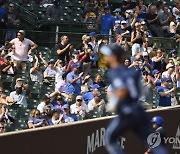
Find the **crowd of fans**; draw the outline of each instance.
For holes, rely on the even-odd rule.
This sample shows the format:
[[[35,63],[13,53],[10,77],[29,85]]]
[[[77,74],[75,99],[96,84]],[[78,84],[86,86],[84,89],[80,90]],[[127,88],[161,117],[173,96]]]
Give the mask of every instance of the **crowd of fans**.
[[[0,68],[1,74],[0,101],[0,133],[4,131],[5,123],[9,123],[13,125],[16,121],[16,118],[11,116],[8,110],[8,106],[18,105],[25,109],[29,107],[28,100],[34,98],[33,93],[31,88],[32,84],[53,86],[51,93],[46,93],[47,89],[40,89],[45,92],[43,96],[37,98],[39,102],[38,106],[31,110],[27,123],[27,128],[33,128],[72,122],[95,116],[98,117],[104,116],[113,110],[112,100],[113,96],[112,89],[106,77],[106,72],[108,69],[103,56],[100,51],[101,47],[111,43],[115,43],[122,46],[127,54],[131,53],[131,57],[124,59],[124,67],[138,71],[142,76],[142,86],[143,92],[139,102],[146,109],[151,109],[155,106],[159,108],[178,104],[175,93],[180,87],[180,57],[178,57],[178,50],[174,49],[167,51],[161,48],[155,49],[150,38],[155,36],[162,37],[173,37],[179,43],[179,32],[178,28],[179,24],[180,5],[180,1],[176,0],[176,6],[171,9],[165,3],[158,1],[156,6],[152,4],[147,6],[140,0],[136,3],[129,0],[124,0],[120,8],[116,8],[113,12],[115,16],[111,15],[110,7],[107,1],[84,1],[84,23],[91,22],[90,26],[97,22],[101,23],[101,31],[100,33],[105,35],[100,39],[97,39],[97,33],[93,31],[90,33],[82,36],[82,41],[77,46],[73,46],[67,35],[60,36],[59,42],[56,46],[53,52],[57,53],[56,60],[54,57],[46,58],[41,52],[37,52],[38,45],[31,40],[27,38],[24,30],[19,30],[15,36],[16,31],[7,31],[5,45],[0,48]],[[16,78],[15,84],[12,89],[10,87],[11,92],[9,96],[4,95],[3,83],[7,80],[3,77],[10,76]],[[26,84],[22,76],[15,76],[23,71],[30,76],[30,81]],[[109,42],[109,38],[105,36],[109,34],[116,35],[114,42]],[[0,13],[1,25],[5,20],[1,15],[3,13],[2,9],[4,5],[1,5]],[[53,8],[47,8],[47,14],[49,17],[51,13],[55,13]],[[157,96],[157,104],[153,104],[154,92]],[[16,24],[20,21],[14,16],[13,24]],[[48,2],[43,0],[37,2],[42,4]],[[56,1],[50,2],[54,7]],[[12,5],[10,2],[9,7]]]

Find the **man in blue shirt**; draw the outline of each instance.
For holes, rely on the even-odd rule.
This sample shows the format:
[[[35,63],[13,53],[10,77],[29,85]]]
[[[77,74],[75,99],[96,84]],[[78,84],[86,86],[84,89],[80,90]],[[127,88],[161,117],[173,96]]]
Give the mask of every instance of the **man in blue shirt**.
[[[66,94],[72,94],[76,96],[81,94],[81,85],[87,82],[90,77],[91,76],[87,75],[83,78],[85,79],[82,78],[84,74],[83,72],[79,73],[79,66],[77,64],[73,64],[71,67],[71,72],[67,74],[66,79],[66,85],[67,83],[66,87],[67,85],[66,90]]]
[[[172,93],[176,90],[175,89],[174,87],[170,89],[169,90],[168,83],[169,79],[164,77],[164,78],[161,79],[161,87],[160,85],[157,89],[158,95],[158,106],[161,107],[171,106],[171,97]]]
[[[121,21],[125,20],[124,17],[121,16],[121,9],[120,8],[116,8],[113,12],[115,13],[114,20],[114,29],[113,29],[116,33],[116,30],[120,28],[121,24]]]
[[[100,21],[101,25],[101,34],[108,35],[109,35],[110,28],[112,30],[113,29],[114,17],[110,14],[110,10],[109,6],[105,6],[104,8],[105,14],[100,14],[97,19],[97,21]]]
[[[116,100],[116,110],[119,116],[114,119],[108,128],[106,134],[106,147],[109,153],[114,154],[121,154],[123,153],[120,147],[117,143],[117,141],[118,137],[122,135],[126,130],[132,130],[143,140],[147,147],[147,138],[153,131],[149,121],[148,116],[142,108],[137,102],[141,93],[141,87],[140,74],[136,71],[123,66],[123,57],[125,53],[125,51],[120,46],[116,44],[114,44],[107,46],[103,46],[100,50],[105,56],[106,63],[110,66],[110,68],[109,75],[113,91],[115,95],[116,99],[112,98],[111,102],[114,103],[112,100]],[[159,154],[159,153],[163,154],[167,153],[165,149],[161,145],[151,150],[153,151],[152,152]]]

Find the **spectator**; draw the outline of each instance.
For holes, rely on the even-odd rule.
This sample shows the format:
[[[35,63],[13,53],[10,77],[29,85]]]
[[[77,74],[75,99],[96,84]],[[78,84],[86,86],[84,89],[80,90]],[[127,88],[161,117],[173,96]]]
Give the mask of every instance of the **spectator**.
[[[176,23],[173,18],[173,16],[170,20],[169,31],[169,36],[172,37],[176,37],[174,38],[179,39],[180,37],[180,35],[177,33],[179,25],[180,25],[180,22],[177,22],[177,25]]]
[[[134,10],[126,10],[125,15],[125,19],[127,26],[126,24],[127,29],[131,32],[134,27],[137,20],[138,13],[133,11]]]
[[[94,91],[93,94],[93,98],[90,102],[89,100],[88,107],[89,111],[92,111],[97,112],[98,115],[102,116],[104,114],[105,106],[105,102],[101,97],[101,93],[98,91]]]
[[[56,45],[55,49],[58,55],[58,59],[62,60],[63,61],[63,65],[64,64],[69,62],[69,57],[71,53],[73,47],[72,44],[69,43],[69,39],[68,36],[64,35],[62,37],[61,35],[60,43]]]
[[[18,70],[20,65],[24,71],[25,69],[26,71],[26,66],[28,55],[32,53],[32,51],[38,47],[35,43],[30,40],[26,38],[25,39],[25,34],[24,30],[20,30],[17,34],[17,38],[14,39],[9,42],[14,46],[15,49],[14,54],[14,64],[17,68]],[[28,50],[29,48],[29,46],[31,46],[30,50]]]
[[[168,33],[169,29],[170,19],[172,15],[170,11],[169,13],[169,9],[168,6],[164,6],[163,9],[163,11],[160,15],[160,20],[163,30],[166,30]]]
[[[149,31],[150,29],[153,34],[153,36],[158,37],[164,37],[164,33],[162,28],[160,24],[160,20],[159,17],[160,19],[160,14],[156,14],[156,7],[155,5],[151,5],[150,8],[149,12],[146,17],[146,18],[148,25]]]
[[[46,121],[52,117],[52,107],[49,105],[45,105],[44,110],[42,114],[42,118],[46,120]]]
[[[72,54],[73,57],[72,60],[69,61],[66,71],[66,73],[69,73],[71,70],[71,66],[75,64],[79,66],[78,67],[80,68],[80,71],[84,70],[82,68],[83,58],[84,60],[83,56],[80,60],[80,54],[78,50],[74,50],[74,52]]]
[[[10,97],[3,94],[3,89],[4,88],[0,87],[0,101],[2,104],[9,105],[12,103],[13,103],[13,99]]]
[[[81,116],[83,119],[85,117],[88,112],[89,112],[88,107],[83,101],[83,97],[79,95],[76,97],[76,102],[70,106],[70,110],[71,114],[75,114]]]
[[[177,6],[173,7],[173,10],[172,10],[174,17],[175,15],[176,21],[177,22],[179,22],[180,20],[180,1],[179,0],[175,0],[175,5]]]
[[[52,5],[47,8],[47,13],[46,11],[47,17],[55,19],[60,19],[62,16],[62,9],[58,0],[53,0],[53,5]]]
[[[94,62],[95,65],[95,68],[99,67],[98,66],[98,44],[96,39],[97,35],[96,32],[92,32],[89,34],[90,38],[90,42],[89,43],[92,47],[93,52],[93,56],[90,57],[92,62],[92,67]]]
[[[151,73],[153,69],[154,64],[153,63],[151,59],[150,60],[149,56],[147,52],[143,52],[142,57],[143,55],[142,60],[142,65],[141,70],[143,71],[147,71],[149,75],[150,73],[151,75]]]
[[[25,107],[27,107],[28,103],[27,105],[27,97],[26,99],[27,94],[26,91],[23,90],[21,85],[15,85],[15,91],[14,91],[10,93],[10,97],[13,99],[13,103],[23,105]],[[30,95],[29,96],[30,98]]]
[[[68,74],[64,73],[62,76],[62,80],[59,81],[55,86],[55,91],[62,92],[60,93],[65,93],[66,89],[66,75]]]
[[[99,88],[105,88],[106,86],[105,82],[101,80],[103,79],[102,78],[101,74],[97,73],[95,75],[95,82],[94,80],[93,84],[97,84],[101,87]]]
[[[105,35],[109,35],[110,30],[112,30],[114,25],[113,26],[114,18],[110,13],[110,9],[109,6],[105,6],[104,8],[105,14],[102,14],[100,13],[97,19],[98,20],[96,21],[101,23],[101,34]]]
[[[149,38],[145,38],[143,42],[142,46],[140,50],[142,51],[140,52],[147,52],[150,57],[152,57],[154,54],[152,47],[150,47],[150,39]]]
[[[83,35],[82,38],[82,43],[78,44],[77,49],[80,53],[80,57],[84,58],[82,59],[83,65],[83,72],[88,73],[90,72],[91,64],[90,57],[93,56],[93,49],[91,45],[89,44],[90,38],[89,36],[85,35]]]
[[[27,124],[29,129],[30,128],[34,128],[41,127],[49,125],[48,124],[45,119],[41,118],[40,115],[40,111],[36,109],[33,109],[30,114],[30,119],[29,117]]]
[[[137,4],[134,2],[131,1],[133,0],[123,0],[122,5],[121,3],[122,7],[122,11],[125,12],[126,10],[130,10],[135,9],[135,8]]]
[[[0,103],[0,122],[13,124],[15,121],[15,119],[9,115],[8,110],[5,104]]]
[[[145,38],[152,37],[152,33],[151,32],[147,27],[147,23],[144,21],[143,21],[139,24],[141,24],[141,30],[144,34],[144,36]]]
[[[54,100],[51,104],[53,105],[53,109],[61,111],[59,112],[62,113],[64,112],[63,106],[66,104],[68,104],[66,100],[65,102],[65,98],[64,100],[63,97],[61,95],[57,95],[59,96],[56,96],[55,102]]]
[[[86,75],[84,79],[84,81],[82,78],[84,74],[83,72],[79,73],[78,74],[79,68],[79,66],[78,66],[75,64],[71,66],[71,72],[67,74],[66,81],[67,86],[66,91],[67,94],[72,94],[76,96],[81,94],[81,85],[87,82],[87,80],[91,77],[88,75]]]
[[[136,22],[135,25],[135,29],[131,34],[131,43],[133,43],[132,48],[132,56],[134,56],[141,51],[140,50],[140,49],[142,45],[144,40],[145,40],[144,34],[141,30],[141,26],[140,23]]]
[[[7,55],[4,57],[4,65],[3,63],[0,67],[2,74],[7,74],[12,75],[16,74],[14,73],[17,72],[16,67],[14,67],[14,64],[12,60],[11,61],[11,56]]]
[[[14,9],[14,5],[13,3],[9,3],[8,10],[7,18],[8,16],[7,27],[8,31],[6,31],[5,41],[6,40],[11,40],[15,38],[16,38],[17,28],[18,25],[20,21],[19,20],[16,13],[15,13]]]
[[[56,125],[60,124],[63,117],[63,114],[62,116],[58,110],[53,110],[52,113],[52,118],[50,119],[48,119],[47,123],[48,121],[48,125]]]
[[[5,126],[3,122],[0,122],[0,134],[1,134],[5,132]]]
[[[163,1],[158,1],[156,5],[156,7],[157,11],[156,9],[157,14],[162,14],[163,13],[163,9],[164,5]]]
[[[55,64],[54,66],[55,68],[56,73],[55,78],[55,82],[57,83],[62,80],[62,76],[66,71],[66,66],[63,66],[63,61],[58,59]]]
[[[40,65],[42,64],[40,64],[37,56],[35,54],[35,61],[34,65],[30,70],[30,76],[32,81],[35,81],[42,84],[43,82],[43,70],[46,68]]]
[[[172,81],[175,82],[176,82],[175,73],[175,66],[173,64],[169,63],[166,65],[166,72],[165,70],[162,74],[162,78],[167,78]]]
[[[78,121],[78,117],[77,119],[76,115],[70,114],[69,109],[68,103],[67,105],[66,103],[63,107],[64,111],[63,118],[63,122],[65,123],[69,123],[73,122]]]
[[[124,17],[121,16],[121,9],[120,8],[116,8],[113,12],[115,13],[114,20],[114,28],[113,29],[115,33],[116,31],[116,30],[120,28],[121,21],[125,20]]]
[[[44,74],[44,78],[51,78],[56,76],[55,64],[55,60],[54,59],[50,59],[50,61],[48,63],[48,67],[45,69]]]
[[[171,95],[174,93],[175,89],[174,87],[170,89],[168,87],[168,83],[169,79],[167,78],[162,78],[161,81],[161,87],[160,85],[157,89],[158,95],[158,107],[164,107],[171,106]]]
[[[171,58],[176,66],[180,66],[180,62],[178,56],[177,55],[177,51],[174,49],[170,51],[171,57],[170,55],[170,60]]]
[[[152,109],[153,103],[152,105],[153,101],[153,91],[155,87],[153,82],[152,78],[147,71],[144,71],[142,75],[142,79],[143,93],[139,100],[139,101],[145,109]]]
[[[97,14],[94,9],[95,5],[90,3],[89,2],[88,7],[89,7],[87,11],[85,13],[85,17],[83,22],[87,24],[87,29],[92,29],[96,28],[95,25],[96,27],[95,23],[96,25]]]
[[[139,22],[143,20],[145,20],[146,15],[148,11],[147,7],[146,6],[145,4],[144,6],[144,1],[142,0],[138,0],[137,3],[137,5],[135,9],[137,12],[138,13],[137,20]]]
[[[42,99],[42,101],[37,107],[37,108],[40,112],[41,113],[45,112],[44,111],[45,106],[48,105],[51,107],[52,110],[53,106],[54,105],[50,104],[50,102],[51,100],[49,95],[47,94],[45,94]]]
[[[8,13],[7,8],[7,6],[8,4],[6,0],[1,0],[0,5],[0,26],[2,30],[8,28],[6,26],[8,18],[7,17],[7,11]],[[5,33],[4,32],[6,31],[0,31],[0,40],[4,40],[4,37]]]
[[[124,65],[125,67],[129,67],[131,64],[131,63],[130,59],[125,59],[124,61]]]
[[[153,78],[153,83],[157,88],[157,86],[161,86],[161,73],[156,69],[155,68],[152,72]]]
[[[167,62],[167,58],[165,53],[164,53],[162,49],[158,49],[156,52],[156,56],[153,57],[152,60],[154,63],[154,69],[156,69],[161,72],[165,71],[166,66]]]
[[[127,27],[127,22],[123,20],[122,22],[121,20],[121,24],[120,29],[117,30],[117,34],[119,34],[123,37],[130,37],[130,32]]]

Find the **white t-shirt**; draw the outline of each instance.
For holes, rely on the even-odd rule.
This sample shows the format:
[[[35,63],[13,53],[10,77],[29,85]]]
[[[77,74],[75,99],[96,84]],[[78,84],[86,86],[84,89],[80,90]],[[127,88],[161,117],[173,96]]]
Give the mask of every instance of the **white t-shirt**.
[[[62,81],[62,76],[65,72],[66,68],[65,66],[63,67],[59,68],[61,67],[56,67],[56,71],[55,69],[56,72],[55,81],[57,84],[61,79]]]
[[[20,104],[26,107],[27,107],[27,100],[25,94],[26,96],[26,92],[24,91],[23,90],[21,94],[17,94],[16,91],[14,91],[10,93],[10,97],[15,101],[13,102],[17,102],[14,104]]]
[[[38,81],[36,82],[42,83],[43,81],[43,74],[42,70],[36,71],[37,72],[32,72],[33,67],[32,69],[31,67],[30,72],[30,76],[32,81]]]
[[[40,112],[41,113],[45,112],[44,111],[44,107],[47,105],[43,102],[41,102],[37,107],[37,108]],[[52,110],[53,106],[52,104],[48,104],[48,106],[50,106]]]
[[[174,16],[175,16],[177,22],[178,22],[178,18],[180,18],[180,15],[178,15],[174,12],[179,11],[180,11],[178,8],[174,7],[172,11]]]
[[[169,78],[168,71],[166,71],[162,73],[162,78],[167,77],[165,78]],[[170,74],[170,78],[173,82],[174,81],[175,73],[176,72],[172,72],[171,76]]]
[[[27,61],[28,59],[28,50],[30,45],[31,47],[34,43],[34,42],[26,38],[24,38],[24,40],[22,42],[17,38],[14,39],[9,42],[14,45],[15,50],[14,55],[14,59],[16,60],[23,61]]]

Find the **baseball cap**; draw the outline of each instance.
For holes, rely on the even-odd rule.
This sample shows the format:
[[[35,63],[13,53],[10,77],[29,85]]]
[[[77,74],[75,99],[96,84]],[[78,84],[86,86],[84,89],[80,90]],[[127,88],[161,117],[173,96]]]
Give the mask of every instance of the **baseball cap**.
[[[58,95],[57,97],[56,95],[56,100],[62,100],[64,98],[60,95]]]
[[[161,79],[161,82],[168,82],[170,80],[168,78],[164,77]]]
[[[25,35],[25,31],[23,30],[19,30],[18,33],[22,33],[20,34]]]
[[[126,10],[126,13],[131,14],[134,12],[131,10]]]
[[[91,37],[96,37],[97,36],[96,32],[92,32],[88,35]]]
[[[49,59],[51,60],[47,63],[50,64],[55,63],[55,60],[53,59]]]
[[[144,25],[146,25],[146,23],[147,22],[143,21],[139,24]]]
[[[157,74],[160,72],[156,69],[152,71],[152,75]]]
[[[93,84],[92,88],[95,89],[99,89],[101,87],[97,84]]]
[[[148,56],[148,53],[147,52],[143,52],[143,55],[142,53],[143,57]]]
[[[109,5],[107,5],[103,8],[106,9],[110,9]]]
[[[120,22],[122,23],[120,24],[126,24],[128,23],[124,20]]]
[[[76,98],[76,100],[83,100],[83,97],[80,95],[79,94]]]
[[[166,69],[168,69],[172,67],[173,67],[175,66],[170,63],[169,62],[166,66]]]
[[[143,71],[142,74],[145,75],[145,74],[148,75],[150,74],[146,71]]]
[[[22,86],[18,84],[16,84],[15,86],[15,90],[17,88],[22,88]]]
[[[22,78],[18,78],[17,77],[16,82],[20,81],[24,81],[23,80]]]
[[[172,53],[176,53],[178,52],[174,49],[170,50],[171,55]]]
[[[50,99],[50,98],[49,94],[45,94],[42,99]]]
[[[79,54],[79,51],[75,49],[74,50],[72,54]]]
[[[85,35],[83,35],[82,38],[82,40],[89,39],[89,36]]]
[[[124,54],[125,51],[124,50],[122,47],[115,43],[114,43],[112,44],[111,44],[107,46],[102,46],[100,50],[102,54],[104,54],[106,56],[116,55],[120,55]]]
[[[75,68],[79,68],[80,67],[76,64],[72,64],[71,66],[71,70]]]
[[[121,9],[120,8],[116,8],[113,12],[121,12]]]
[[[64,110],[65,109],[69,109],[69,105],[68,104],[64,104],[66,105],[63,105]]]

